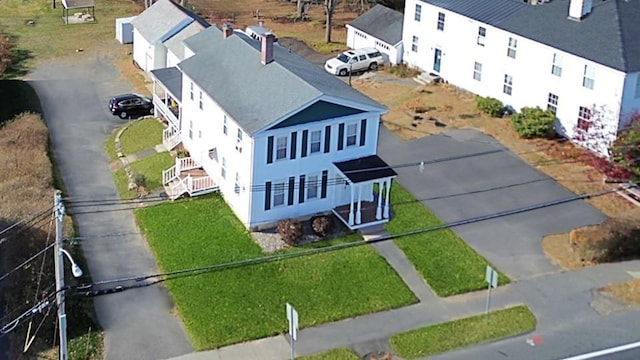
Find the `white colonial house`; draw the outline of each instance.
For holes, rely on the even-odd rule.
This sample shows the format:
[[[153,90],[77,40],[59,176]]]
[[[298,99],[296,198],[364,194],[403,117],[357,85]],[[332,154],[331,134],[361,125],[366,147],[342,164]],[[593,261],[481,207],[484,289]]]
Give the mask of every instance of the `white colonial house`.
[[[402,36],[403,18],[403,14],[387,7],[378,4],[357,18],[349,24],[346,25],[347,31],[347,46],[353,49],[369,47],[373,47],[379,50],[385,57],[385,62],[395,65],[402,63],[403,47]]]
[[[557,132],[569,138],[576,139],[592,130],[595,120],[600,120],[605,129],[598,129],[608,138],[598,144],[584,144],[603,154],[630,114],[640,109],[640,10],[640,0],[609,0],[603,1],[581,0],[522,1],[510,0],[406,0],[403,33],[404,52],[403,62],[438,76],[450,83],[482,96],[494,97],[516,110],[525,107],[539,107],[552,110],[558,117]]]
[[[249,228],[267,227],[284,218],[296,218],[332,212],[351,229],[387,222],[390,214],[389,194],[391,181],[397,174],[376,155],[380,117],[385,108],[289,50],[274,43],[273,35],[268,34],[256,40],[225,25],[222,30],[214,25],[184,40],[186,59],[172,67],[152,71],[155,111],[168,121],[163,139],[165,146],[172,149],[181,142],[189,154],[188,158],[177,159],[175,166],[163,172],[163,180],[170,198],[219,191],[241,221]]]
[[[210,24],[193,12],[169,0],[159,0],[139,15],[132,21],[133,27],[133,61],[146,72],[156,69],[175,66],[179,62],[185,58],[183,40],[210,26]]]

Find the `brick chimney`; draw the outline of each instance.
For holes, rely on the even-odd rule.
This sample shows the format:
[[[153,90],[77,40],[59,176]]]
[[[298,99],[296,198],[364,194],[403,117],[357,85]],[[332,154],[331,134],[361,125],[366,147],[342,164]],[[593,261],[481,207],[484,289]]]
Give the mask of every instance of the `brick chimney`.
[[[262,36],[261,41],[261,63],[264,65],[268,64],[273,61],[273,48],[275,36],[271,33],[267,33]]]
[[[592,8],[592,0],[570,0],[569,9],[569,19],[579,21],[591,12]]]
[[[225,39],[229,37],[233,34],[233,28],[232,24],[227,22],[228,23],[224,23],[222,27],[223,36]]]

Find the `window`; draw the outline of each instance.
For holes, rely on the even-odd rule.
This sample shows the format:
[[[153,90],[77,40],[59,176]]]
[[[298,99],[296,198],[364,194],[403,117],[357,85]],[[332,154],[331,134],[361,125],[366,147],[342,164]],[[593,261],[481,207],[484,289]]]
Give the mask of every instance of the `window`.
[[[442,31],[444,30],[445,14],[443,13],[438,13],[438,19],[437,26],[437,30]]]
[[[190,99],[193,100],[194,100],[194,85],[192,81],[190,84]]]
[[[278,137],[276,143],[276,160],[281,159],[283,159],[287,157],[287,140],[288,140],[287,136],[282,136],[284,137]]]
[[[202,138],[202,132],[199,128],[198,133],[198,138]]]
[[[227,117],[228,116],[224,115],[223,122],[223,134],[226,135],[227,135]]]
[[[224,157],[222,157],[221,173],[221,177],[224,179],[226,179],[226,158]]]
[[[210,149],[208,153],[209,158],[218,162],[218,157],[217,148],[212,148],[214,149]]]
[[[191,119],[189,122],[189,138],[192,139],[193,139],[193,122]]]
[[[553,54],[553,60],[551,73],[556,76],[561,77],[562,75],[562,59],[561,55],[557,54]]]
[[[473,79],[479,81],[481,81],[482,65],[481,63],[475,62],[474,64],[474,68]]]
[[[591,119],[592,117],[592,110],[586,107],[580,106],[579,108],[579,112],[577,124],[577,128],[584,131],[588,131],[592,123]]]
[[[586,64],[584,67],[583,86],[584,87],[589,89],[593,89],[594,87],[595,70],[593,66],[591,65]]]
[[[479,27],[478,31],[477,44],[481,46],[483,46],[485,45],[486,33],[486,28],[482,27]]]
[[[273,205],[274,207],[279,206],[281,206],[285,204],[285,184],[286,183],[283,182],[279,183],[275,183],[273,187]]]
[[[349,124],[347,125],[346,138],[346,145],[347,147],[356,145],[357,137],[357,123],[355,124]]]
[[[511,95],[512,93],[512,87],[513,85],[512,76],[505,74],[504,79],[503,92],[506,94]]]
[[[199,109],[202,110],[203,110],[203,94],[201,90],[199,93]]]
[[[240,192],[240,180],[239,173],[236,172],[235,176],[234,191],[237,194],[241,193]]]
[[[515,59],[516,57],[517,39],[509,37],[507,56]]]
[[[556,115],[558,103],[558,96],[552,93],[549,93],[548,98],[548,100],[547,109],[551,111]]]
[[[310,141],[310,153],[314,154],[312,153],[320,152],[321,146],[321,130],[317,130],[319,131],[313,131],[311,132]]]
[[[412,42],[411,51],[413,52],[417,52],[418,50],[418,46],[419,38],[416,36],[412,36]]]
[[[243,133],[241,129],[238,129],[237,132],[237,137],[236,150],[241,153],[242,151],[242,145],[243,137]]]
[[[307,178],[307,199],[313,199],[318,198],[319,180],[319,176],[315,175],[309,175]]]
[[[414,19],[416,22],[420,22],[421,18],[421,5],[417,4],[416,4],[415,8],[415,12]]]

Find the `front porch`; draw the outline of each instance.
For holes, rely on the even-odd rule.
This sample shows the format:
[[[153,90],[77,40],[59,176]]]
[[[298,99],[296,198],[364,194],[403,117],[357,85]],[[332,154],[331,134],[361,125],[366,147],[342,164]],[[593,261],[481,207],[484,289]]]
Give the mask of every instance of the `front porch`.
[[[168,197],[173,201],[183,195],[193,196],[202,195],[220,190],[218,186],[215,182],[202,168],[201,164],[189,157],[185,158],[175,158],[176,164],[167,170],[163,170],[162,178],[165,191]]]
[[[397,175],[392,168],[376,155],[366,157],[334,164],[344,179],[346,188],[349,193],[348,203],[335,206],[332,211],[349,229],[354,230],[388,222],[390,218],[390,188],[392,179]],[[337,203],[341,203],[340,199],[336,199]]]
[[[153,84],[152,91],[155,116],[160,117],[167,123],[167,127],[163,132],[163,145],[169,150],[174,148],[181,142],[180,133],[182,114],[181,96],[182,94],[182,74],[176,67],[152,70],[151,73]]]

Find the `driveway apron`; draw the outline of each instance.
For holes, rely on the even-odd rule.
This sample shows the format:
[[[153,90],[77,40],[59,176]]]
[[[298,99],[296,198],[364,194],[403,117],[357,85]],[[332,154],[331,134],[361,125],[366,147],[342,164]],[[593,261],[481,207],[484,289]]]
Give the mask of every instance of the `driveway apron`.
[[[43,63],[28,77],[39,95],[50,134],[53,153],[71,201],[94,200],[113,200],[118,198],[104,147],[105,140],[115,127],[122,124],[122,120],[112,117],[106,108],[107,99],[114,94],[131,91],[130,85],[120,80],[120,74],[112,64],[112,58],[84,53],[82,59]],[[105,359],[155,359],[172,357],[193,351],[180,321],[172,313],[173,304],[167,290],[160,286],[152,286],[94,298],[98,321],[105,331]],[[121,206],[104,205],[91,207],[83,206],[70,209],[75,215],[83,250],[94,281],[108,280],[159,272],[155,260],[135,223],[131,206]]]
[[[572,193],[544,174],[530,166],[491,137],[474,130],[454,130],[444,134],[431,136],[405,143],[384,128],[380,128],[379,155],[390,164],[416,164],[396,168],[399,183],[409,190],[416,198],[433,211],[443,222],[448,223],[522,209],[573,197]],[[541,248],[541,239],[544,235],[569,231],[574,228],[602,222],[607,218],[586,202],[580,199],[538,209],[455,227],[451,229],[483,256],[515,280],[529,278],[556,271],[556,267],[547,259]],[[419,162],[424,162],[424,168],[420,170]]]

